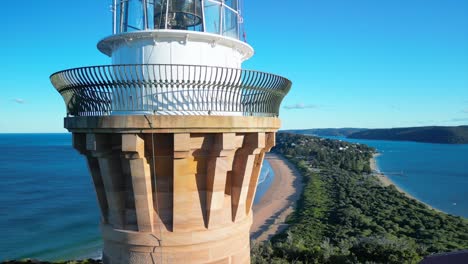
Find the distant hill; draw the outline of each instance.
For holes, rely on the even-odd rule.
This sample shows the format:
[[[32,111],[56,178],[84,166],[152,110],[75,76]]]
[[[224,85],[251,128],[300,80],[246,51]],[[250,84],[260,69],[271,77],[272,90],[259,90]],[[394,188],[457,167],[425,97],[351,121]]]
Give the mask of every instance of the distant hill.
[[[325,128],[321,129],[307,129],[289,130],[285,130],[281,132],[286,132],[300,134],[307,134],[319,136],[347,136],[354,133],[367,130],[368,129],[358,128]]]
[[[428,127],[393,128],[391,129],[371,129],[359,131],[347,135],[348,138],[361,139],[385,140],[406,141],[411,141],[432,143],[455,144],[468,144],[468,126],[447,127],[437,126],[430,126]]]

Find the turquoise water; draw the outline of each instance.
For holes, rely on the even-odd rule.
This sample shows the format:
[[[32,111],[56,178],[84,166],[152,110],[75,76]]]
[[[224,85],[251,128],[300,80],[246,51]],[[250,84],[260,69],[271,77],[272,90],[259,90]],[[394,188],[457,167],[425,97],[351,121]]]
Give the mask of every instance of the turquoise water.
[[[329,138],[338,139],[349,142],[365,144],[376,148],[381,154],[376,160],[380,171],[385,174],[399,187],[421,201],[428,204],[433,207],[450,214],[461,216],[468,218],[468,144],[458,145],[422,143],[401,141],[364,140],[356,139],[349,139],[341,137],[327,137]]]
[[[270,187],[274,179],[274,172],[267,160],[265,159],[262,166],[261,171],[261,173],[259,177],[257,188],[254,200],[254,204],[258,203],[266,192]]]
[[[99,258],[102,245],[99,228],[99,211],[93,186],[84,157],[80,155],[71,146],[71,134],[0,134],[0,261],[10,259],[33,258],[45,260],[58,260],[88,258]],[[273,175],[267,164],[262,170],[260,178],[261,184],[255,198],[263,194],[267,187],[262,187],[272,181]]]

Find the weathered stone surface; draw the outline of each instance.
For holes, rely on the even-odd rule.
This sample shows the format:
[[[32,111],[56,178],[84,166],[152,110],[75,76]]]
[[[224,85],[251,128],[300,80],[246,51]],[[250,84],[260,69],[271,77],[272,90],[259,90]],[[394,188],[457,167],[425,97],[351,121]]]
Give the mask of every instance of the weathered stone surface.
[[[159,263],[250,263],[249,233],[252,217],[251,209],[262,162],[265,154],[274,144],[274,132],[279,128],[279,120],[275,118],[243,117],[152,116],[148,119],[141,116],[107,116],[66,118],[65,125],[73,134],[73,146],[87,158],[102,215],[101,228],[104,242],[103,263],[132,264]]]

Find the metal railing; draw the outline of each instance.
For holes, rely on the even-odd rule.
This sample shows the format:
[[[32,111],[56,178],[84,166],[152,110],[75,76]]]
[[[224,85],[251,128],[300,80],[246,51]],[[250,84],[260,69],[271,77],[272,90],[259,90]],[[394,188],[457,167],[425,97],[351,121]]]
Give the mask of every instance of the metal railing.
[[[66,70],[55,73],[49,78],[64,100],[67,108],[67,116],[94,116],[132,114],[191,115],[229,115],[278,116],[280,103],[291,87],[291,82],[287,79],[276,75],[255,71],[219,67],[188,65],[143,64],[139,65],[115,65],[84,67]]]

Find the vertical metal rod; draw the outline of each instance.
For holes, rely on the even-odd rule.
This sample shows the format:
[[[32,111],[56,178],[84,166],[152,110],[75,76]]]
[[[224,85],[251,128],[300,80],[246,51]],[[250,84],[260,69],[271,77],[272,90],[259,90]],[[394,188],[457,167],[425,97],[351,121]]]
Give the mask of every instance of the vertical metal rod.
[[[169,1],[171,0],[166,0],[166,9],[165,24],[165,29],[168,29],[168,22],[169,6]]]
[[[218,95],[221,88],[222,90],[222,84],[221,80],[222,78],[223,69],[219,67],[216,67],[216,75],[215,88],[214,101],[213,99],[215,110],[218,111],[220,110],[219,96]]]
[[[121,1],[120,4],[120,19],[119,23],[120,27],[119,28],[119,32],[117,33],[122,33],[124,28],[123,29],[124,21],[124,15],[125,11],[124,10],[124,5],[125,7],[124,1],[127,1],[125,0],[119,0]]]
[[[201,102],[201,107],[202,109],[206,109],[206,104],[204,94],[204,89],[202,81],[202,73],[205,67],[198,65],[198,84],[196,84],[197,89],[198,89]]]
[[[269,98],[270,92],[264,89],[258,92],[260,93],[258,97],[257,98],[256,102],[258,110],[257,112],[262,113],[267,113],[266,108],[267,110],[268,105],[266,102]],[[262,74],[263,76],[264,82],[268,84],[270,81],[271,83],[271,76]],[[266,87],[264,86],[260,86],[259,88]]]
[[[241,103],[242,97],[242,91],[244,88],[244,82],[246,71],[243,71],[239,70],[239,77],[238,88],[236,92],[236,96],[235,100],[236,104],[234,106],[235,111],[239,111],[239,103]]]
[[[131,110],[135,110],[135,99],[136,95],[133,88],[134,88],[135,83],[133,78],[129,76],[131,76],[131,66],[133,65],[125,65],[124,68],[124,75],[125,73],[124,79],[125,81],[128,94],[130,100],[129,101],[131,105]]]
[[[168,65],[164,65],[164,70],[165,86],[164,84],[166,99],[164,103],[167,105],[163,109],[167,110],[165,111],[169,110],[169,100],[170,100],[169,96],[170,96],[169,92],[168,75],[167,71]]]
[[[138,99],[142,97],[142,91],[144,88],[141,83],[138,74],[138,65],[134,64],[136,65],[131,65],[134,67],[129,67],[130,71],[130,75],[133,81],[132,82],[131,90],[133,90],[134,98],[134,108],[136,108],[132,110],[137,110],[142,109],[142,105],[140,106],[141,99]]]
[[[114,71],[114,75],[115,74],[117,79],[119,80],[120,85],[121,86],[117,89],[120,90],[120,105],[119,110],[124,109],[130,103],[126,102],[128,95],[127,97],[127,92],[125,80],[126,79],[122,78],[122,68],[126,66],[120,65],[117,66],[117,71]]]
[[[148,111],[152,109],[149,105],[149,97],[150,97],[152,93],[151,84],[151,79],[152,79],[149,73],[149,70],[152,65],[140,65],[139,69],[141,72],[142,81],[142,85],[144,89],[142,93],[143,98],[142,100],[143,108]]]
[[[162,66],[160,65],[157,66],[159,74],[158,77],[158,81],[157,88],[159,89],[161,96],[157,98],[160,98],[160,105],[159,104],[158,107],[158,111],[159,109],[159,105],[161,109],[162,110],[164,106],[164,99],[165,97],[163,87],[163,81],[162,72],[161,70]]]
[[[152,111],[153,115],[155,113],[154,102],[156,98],[157,94],[155,89],[153,88],[155,87],[154,83],[156,83],[155,77],[156,79],[155,69],[155,65],[148,65],[148,71],[147,69],[149,83],[149,89],[150,93],[147,98],[147,100],[148,108]],[[151,72],[150,70],[149,66],[150,68],[151,66]]]
[[[205,0],[201,0],[202,17],[202,32],[206,32],[206,26],[205,11]]]
[[[130,5],[129,1],[131,0],[126,0],[125,7],[125,17],[124,15],[125,24],[124,22],[125,28],[125,32],[128,32],[129,20],[129,10],[131,11],[130,9]]]
[[[102,104],[101,110],[103,116],[106,112],[110,107],[108,97],[108,93],[106,92],[106,88],[101,79],[97,76],[96,72],[96,68],[92,67],[94,68],[88,68],[88,72],[91,79],[95,84],[96,86],[96,90],[98,91],[100,103]]]
[[[146,0],[142,0],[143,8],[143,16],[144,30],[147,30],[148,28],[148,24],[147,9],[147,5]]]
[[[85,111],[89,112],[93,110],[92,108],[91,110],[90,104],[92,107],[92,102],[90,102],[88,94],[88,91],[91,89],[85,84],[84,79],[84,78],[82,75],[81,68],[78,68],[74,70],[76,78],[79,82],[81,87],[81,99],[83,100],[85,108]]]
[[[100,104],[98,100],[95,99],[97,99],[96,92],[94,88],[91,84],[88,79],[89,77],[87,74],[87,68],[80,68],[79,71],[81,77],[85,85],[86,89],[85,89],[87,97],[88,98],[86,98],[89,103],[89,110],[95,113],[99,112]]]
[[[284,88],[285,83],[283,83],[284,80],[278,76],[275,76],[275,86],[272,86],[274,90],[275,91],[270,92],[273,103],[270,104],[270,108],[275,112],[269,111],[269,113],[276,113],[276,115],[279,115],[279,109],[281,101],[281,98],[283,98],[285,94],[279,95],[278,92],[280,92],[282,87]]]
[[[232,101],[234,100],[235,93],[237,89],[236,90],[237,80],[237,76],[238,70],[236,69],[231,69],[230,73],[229,88],[228,106],[226,110],[228,111],[232,111],[233,105],[236,102]]]
[[[241,32],[240,34],[241,29],[240,25],[242,20],[242,17],[240,5],[240,1],[238,0],[236,0],[236,6],[237,24],[236,22],[237,30],[237,39],[241,40]]]
[[[109,78],[109,72],[108,68],[101,66],[100,67],[99,65],[98,70],[99,75],[103,81],[106,85],[107,89],[107,92],[109,92],[110,104],[109,115],[115,106],[117,99],[114,97],[119,97],[115,94],[117,93],[113,91],[114,87],[111,82],[111,80],[113,79]]]
[[[223,35],[223,31],[224,15],[224,0],[220,3],[220,30],[219,34],[222,35]]]
[[[116,22],[117,17],[116,19],[117,13],[117,0],[113,0],[113,5],[112,9],[113,13],[113,22],[112,27],[113,25],[112,33],[115,34],[116,34],[116,28],[117,24],[116,26],[117,20]]]
[[[246,100],[244,102],[243,100],[245,107],[246,105],[247,111],[245,109],[244,112],[246,112],[250,115],[252,111],[251,108],[252,107],[251,104],[245,102],[250,102],[252,95],[252,86],[254,86],[255,82],[256,78],[257,80],[257,76],[256,72],[252,71],[249,71],[249,80],[247,83],[247,88],[245,91],[246,96],[245,97]]]
[[[212,71],[214,68],[215,72],[211,71],[211,73],[214,75],[214,79],[211,86],[210,99],[210,110],[212,111],[216,110],[215,108],[215,104],[216,98],[214,96],[215,91],[217,82],[218,70],[218,68],[216,67],[212,67]]]

